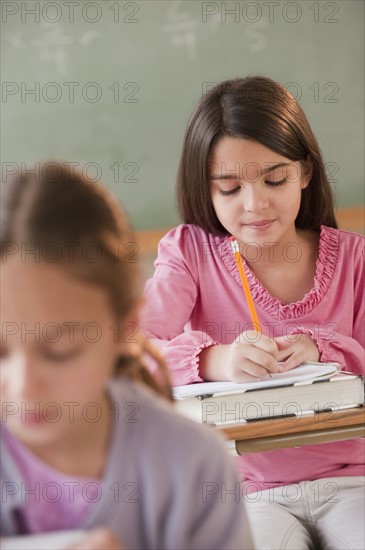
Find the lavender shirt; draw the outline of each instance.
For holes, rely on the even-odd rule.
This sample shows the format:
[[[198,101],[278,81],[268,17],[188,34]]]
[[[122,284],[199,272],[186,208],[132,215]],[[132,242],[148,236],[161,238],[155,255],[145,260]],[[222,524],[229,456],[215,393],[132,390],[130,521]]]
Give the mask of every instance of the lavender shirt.
[[[193,225],[181,225],[168,233],[160,242],[154,277],[147,282],[141,328],[164,351],[175,386],[202,381],[199,371],[199,354],[203,348],[217,344],[229,344],[245,330],[252,327],[240,280],[228,237],[216,237]],[[365,307],[364,292],[365,284],[364,237],[359,235],[322,226],[320,236],[319,251],[313,288],[299,302],[286,304],[269,294],[245,263],[245,269],[264,335],[273,337],[296,333],[309,333],[317,343],[323,362],[338,361],[345,370],[365,375]],[[364,440],[358,440],[243,455],[237,459],[240,473],[251,484],[248,492],[318,478],[364,474]],[[253,246],[250,252],[253,258],[258,252]],[[291,250],[288,256],[293,257],[295,250]]]
[[[148,390],[124,378],[111,386],[114,419],[113,432],[108,461],[101,479],[77,478],[60,473],[42,462],[14,438],[3,423],[1,433],[1,484],[2,490],[1,533],[4,537],[20,534],[19,517],[23,519],[30,533],[76,528],[87,529],[97,526],[105,526],[114,530],[124,548],[129,549],[250,549],[252,545],[245,514],[240,484],[235,475],[234,467],[219,438],[210,428],[201,427],[177,414],[170,404],[163,402]]]

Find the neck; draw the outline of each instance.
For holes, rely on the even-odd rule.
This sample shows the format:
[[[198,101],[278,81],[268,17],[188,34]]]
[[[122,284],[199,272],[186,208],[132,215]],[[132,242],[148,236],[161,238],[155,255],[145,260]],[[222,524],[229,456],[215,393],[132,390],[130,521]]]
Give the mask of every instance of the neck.
[[[287,267],[304,261],[310,261],[317,258],[318,240],[318,236],[315,232],[298,230],[295,228],[284,236],[280,241],[270,242],[264,242],[263,244],[253,243],[246,244],[241,241],[239,243],[241,253],[249,267],[254,271],[263,269]]]
[[[318,238],[318,234],[313,232],[303,232],[303,234],[299,233],[296,239],[291,239],[281,243],[273,243],[271,246],[259,251],[261,257],[256,261],[246,260],[251,270],[257,279],[268,292],[272,296],[280,300],[282,303],[287,304],[300,301],[313,287],[316,271],[316,262],[319,249]]]

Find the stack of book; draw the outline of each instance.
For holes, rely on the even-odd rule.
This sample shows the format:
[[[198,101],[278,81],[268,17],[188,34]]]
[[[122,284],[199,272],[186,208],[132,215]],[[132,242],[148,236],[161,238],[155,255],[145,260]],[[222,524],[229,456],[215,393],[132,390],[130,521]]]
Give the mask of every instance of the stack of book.
[[[243,423],[247,421],[280,417],[295,416],[299,417],[316,412],[329,411],[335,411],[364,405],[364,377],[339,371],[339,365],[335,363],[303,363],[294,369],[283,373],[273,374],[271,378],[255,382],[250,382],[243,384],[236,384],[232,382],[206,382],[174,387],[174,394],[177,409],[183,414],[199,422],[216,425]]]

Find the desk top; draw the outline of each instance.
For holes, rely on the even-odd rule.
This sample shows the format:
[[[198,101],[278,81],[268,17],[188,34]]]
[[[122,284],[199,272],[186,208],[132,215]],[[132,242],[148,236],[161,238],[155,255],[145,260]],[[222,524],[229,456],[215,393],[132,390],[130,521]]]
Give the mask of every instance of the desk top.
[[[227,440],[235,440],[237,453],[256,452],[286,447],[295,447],[342,440],[365,437],[365,407],[357,407],[349,409],[316,413],[300,417],[273,418],[268,420],[251,421],[241,424],[220,426],[217,428]]]

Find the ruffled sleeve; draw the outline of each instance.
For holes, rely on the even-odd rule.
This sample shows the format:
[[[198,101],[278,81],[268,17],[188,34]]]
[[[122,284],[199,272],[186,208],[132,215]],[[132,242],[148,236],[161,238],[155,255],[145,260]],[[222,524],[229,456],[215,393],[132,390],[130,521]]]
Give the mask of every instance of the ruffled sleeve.
[[[199,355],[202,349],[218,343],[203,331],[190,330],[189,323],[199,292],[199,285],[197,269],[196,249],[189,225],[181,225],[168,233],[159,243],[158,256],[155,265],[156,270],[153,277],[147,281],[145,291],[145,303],[141,315],[141,329],[158,347],[163,354],[169,367],[173,385],[179,385],[202,381],[199,372]]]

